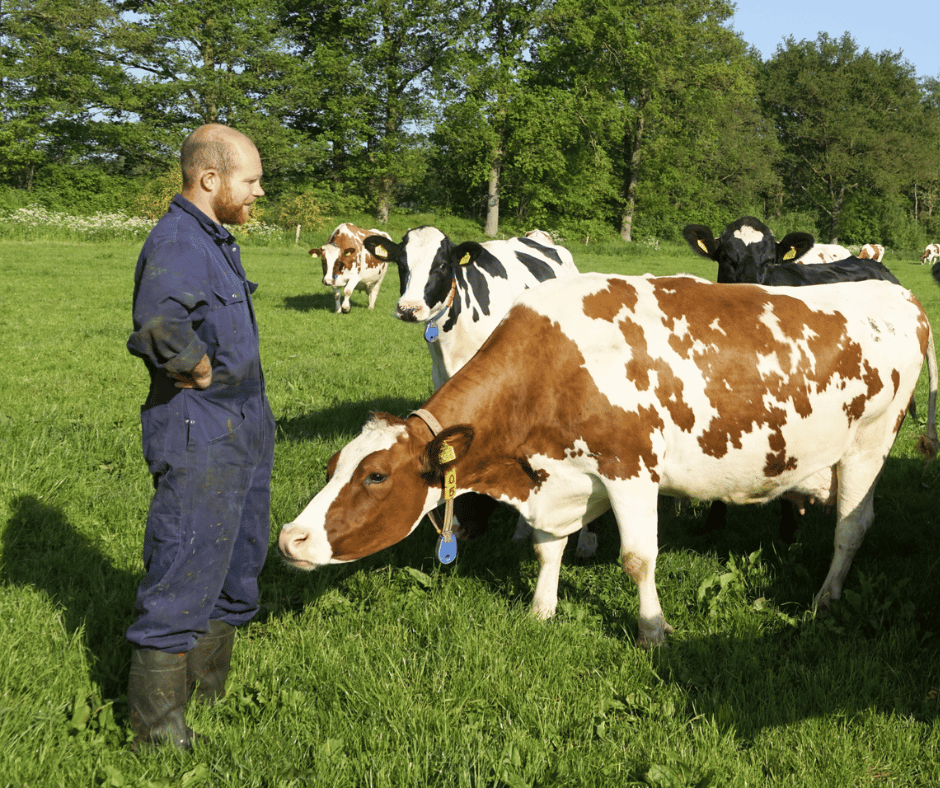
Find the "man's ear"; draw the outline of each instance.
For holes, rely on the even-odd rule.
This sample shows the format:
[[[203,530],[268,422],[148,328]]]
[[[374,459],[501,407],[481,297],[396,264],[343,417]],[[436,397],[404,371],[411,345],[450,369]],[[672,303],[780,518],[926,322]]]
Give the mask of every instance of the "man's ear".
[[[199,186],[206,192],[213,194],[217,192],[222,184],[222,180],[220,174],[214,169],[206,169],[199,175]]]
[[[458,463],[466,454],[473,440],[475,430],[469,425],[457,425],[444,430],[427,444],[422,459],[422,474],[432,479],[439,479],[449,467]]]

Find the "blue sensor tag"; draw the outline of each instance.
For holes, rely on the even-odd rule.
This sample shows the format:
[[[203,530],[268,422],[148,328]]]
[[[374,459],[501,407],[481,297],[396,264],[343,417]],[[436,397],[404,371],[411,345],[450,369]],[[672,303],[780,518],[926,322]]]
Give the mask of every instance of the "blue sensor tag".
[[[436,549],[436,554],[439,560],[443,564],[450,564],[456,559],[457,551],[457,542],[453,535],[449,535],[445,540],[444,536],[439,537]]]
[[[433,342],[437,341],[439,333],[439,329],[435,323],[429,323],[426,327],[425,331],[424,336],[427,342]]]

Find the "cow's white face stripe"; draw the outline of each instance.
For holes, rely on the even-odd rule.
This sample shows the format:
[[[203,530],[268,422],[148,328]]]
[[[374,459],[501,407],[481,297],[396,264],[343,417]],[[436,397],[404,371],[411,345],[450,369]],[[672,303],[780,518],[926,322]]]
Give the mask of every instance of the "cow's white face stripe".
[[[735,231],[734,236],[740,240],[746,245],[757,244],[762,242],[765,237],[764,233],[753,227],[745,225]]]

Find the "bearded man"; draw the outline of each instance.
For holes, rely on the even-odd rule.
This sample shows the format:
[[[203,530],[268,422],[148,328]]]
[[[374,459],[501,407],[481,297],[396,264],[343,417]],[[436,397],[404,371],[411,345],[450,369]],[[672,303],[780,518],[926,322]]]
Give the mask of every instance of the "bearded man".
[[[145,527],[143,553],[145,574],[136,594],[135,619],[125,634],[133,649],[128,687],[129,721],[135,736],[133,747],[167,743],[190,750],[194,736],[183,715],[189,698],[212,702],[224,695],[236,629],[259,612],[258,579],[269,545],[270,480],[273,462],[274,420],[266,397],[260,359],[258,329],[251,297],[257,286],[246,278],[235,239],[223,226],[245,224],[253,201],[263,195],[261,161],[255,145],[246,135],[220,124],[207,124],[190,133],[181,147],[182,190],[146,239],[137,263],[133,299],[133,331],[126,345],[131,353],[142,359],[150,375],[150,390],[141,411],[143,453],[155,486]]]

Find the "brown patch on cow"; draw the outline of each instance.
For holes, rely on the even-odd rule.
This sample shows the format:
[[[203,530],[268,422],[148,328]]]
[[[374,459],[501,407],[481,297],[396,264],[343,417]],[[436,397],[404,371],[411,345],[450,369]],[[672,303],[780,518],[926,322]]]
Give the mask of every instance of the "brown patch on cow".
[[[638,294],[636,289],[630,282],[620,279],[611,279],[606,289],[584,298],[583,309],[584,314],[589,318],[613,323],[614,319],[625,307],[630,311],[634,310],[638,301]]]
[[[769,430],[771,451],[766,458],[765,475],[774,476],[796,467],[795,459],[787,456],[781,432],[787,421],[786,405],[791,406],[797,415],[805,417],[812,413],[812,397],[831,386],[842,386],[846,380],[865,380],[870,393],[852,408],[860,408],[881,385],[876,372],[863,368],[861,346],[847,335],[845,316],[818,312],[798,299],[768,292],[751,285],[715,286],[708,299],[690,290],[702,285],[670,278],[661,282],[653,279],[654,293],[668,328],[677,333],[682,323],[698,344],[682,343],[683,356],[694,361],[705,383],[705,393],[716,413],[698,442],[704,453],[720,459],[733,448],[741,449],[743,436],[761,429]],[[758,384],[753,371],[761,368],[761,360],[772,358],[779,370],[765,369]]]

